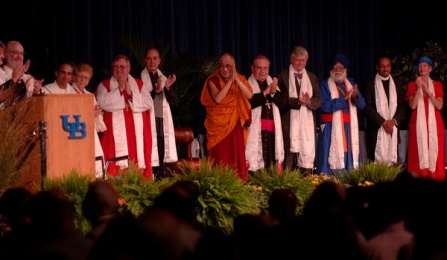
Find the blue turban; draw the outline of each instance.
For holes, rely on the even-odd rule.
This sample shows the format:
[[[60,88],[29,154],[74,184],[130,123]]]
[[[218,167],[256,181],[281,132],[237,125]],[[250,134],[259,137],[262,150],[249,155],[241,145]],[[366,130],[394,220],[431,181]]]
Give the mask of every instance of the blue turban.
[[[431,67],[432,69],[432,73],[435,69],[435,68],[434,64],[432,60],[426,56],[424,56],[418,59],[417,64],[414,68],[417,73],[418,71],[418,67],[420,63],[424,62],[428,63]]]
[[[344,54],[336,54],[334,57],[334,59],[332,64],[334,65],[338,62],[340,62],[347,70],[349,67],[349,61],[348,57]]]

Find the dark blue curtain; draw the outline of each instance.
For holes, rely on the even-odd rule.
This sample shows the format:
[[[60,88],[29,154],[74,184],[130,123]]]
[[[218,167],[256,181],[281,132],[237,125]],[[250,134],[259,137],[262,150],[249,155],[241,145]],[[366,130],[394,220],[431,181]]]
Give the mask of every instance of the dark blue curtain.
[[[308,69],[314,72],[322,79],[328,76],[332,56],[339,51],[345,53],[351,58],[351,67],[347,73],[360,83],[373,76],[376,56],[385,51],[409,52],[429,41],[435,41],[443,45],[447,42],[445,10],[430,2],[405,1],[398,4],[393,1],[375,0],[335,0],[331,1],[315,0],[121,0],[102,0],[14,1],[8,0],[1,3],[2,21],[0,41],[19,40],[24,44],[27,59],[31,59],[31,73],[47,82],[54,80],[54,70],[62,61],[87,62],[95,66],[94,84],[108,76],[111,58],[122,52],[131,56],[135,73],[141,70],[140,57],[132,57],[132,51],[115,40],[121,37],[131,37],[138,40],[143,47],[156,42],[164,46],[169,46],[169,54],[190,53],[206,58],[215,57],[227,50],[236,56],[239,71],[248,76],[252,57],[262,53],[271,59],[271,74],[275,74],[288,67],[290,49],[296,45],[304,45],[310,53]]]

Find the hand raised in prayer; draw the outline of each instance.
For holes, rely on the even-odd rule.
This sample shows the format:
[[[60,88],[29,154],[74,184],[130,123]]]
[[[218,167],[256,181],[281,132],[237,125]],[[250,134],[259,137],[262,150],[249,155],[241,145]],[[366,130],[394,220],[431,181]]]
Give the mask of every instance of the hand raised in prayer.
[[[418,76],[415,81],[415,82],[417,86],[417,92],[422,93],[422,89],[423,81],[421,77],[419,76]]]
[[[351,98],[355,100],[353,101],[357,101],[357,96],[359,91],[358,90],[358,86],[356,85],[354,85],[351,92]]]
[[[274,76],[272,83],[262,92],[264,92],[264,96],[267,96],[269,94],[275,94],[276,91],[279,91],[279,89],[277,85],[278,83],[278,79],[275,77]]]
[[[43,93],[41,92],[43,84],[44,79],[38,80],[39,79],[35,79],[34,84],[33,94],[39,94]]]
[[[432,94],[429,89],[428,86],[429,85],[425,82],[421,81],[421,88],[424,94],[428,96],[431,96]]]
[[[230,80],[235,83],[238,84],[239,80],[237,76],[236,66],[234,63],[229,70],[229,80]]]
[[[129,95],[131,95],[131,87],[129,83],[128,82],[127,78],[123,79],[120,76],[120,80],[118,80],[119,90],[122,92],[127,91],[125,92]]]
[[[176,78],[175,74],[171,74],[173,75],[168,76],[166,81],[165,83],[165,87],[167,91],[170,91],[170,89],[172,85],[176,80]]]
[[[22,78],[24,74],[28,71],[30,64],[30,60],[28,59],[24,64],[20,63],[16,66],[12,72],[12,76],[11,79],[15,82],[16,82]]]

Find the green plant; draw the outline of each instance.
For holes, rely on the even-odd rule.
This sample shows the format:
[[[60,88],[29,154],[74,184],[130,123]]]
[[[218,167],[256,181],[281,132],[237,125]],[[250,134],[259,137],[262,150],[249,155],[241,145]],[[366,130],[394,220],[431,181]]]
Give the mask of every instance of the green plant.
[[[351,172],[346,172],[346,171],[335,173],[335,175],[340,181],[343,185],[347,186],[366,185],[381,182],[391,181],[395,179],[397,175],[403,171],[403,165],[393,165],[389,166],[385,163],[380,163],[368,162],[362,164],[357,168],[351,170]]]
[[[75,224],[78,230],[79,230],[84,234],[90,230],[90,225],[88,221],[83,217],[82,212],[82,202],[88,189],[88,185],[92,182],[92,177],[89,175],[82,175],[76,170],[72,170],[67,174],[65,174],[58,178],[54,178],[50,179],[46,178],[43,178],[43,183],[42,190],[46,190],[55,189],[61,190],[72,202],[74,206],[75,210]]]
[[[137,216],[141,214],[146,207],[152,205],[155,198],[160,192],[160,188],[164,186],[166,182],[157,182],[151,179],[143,178],[143,172],[134,163],[130,162],[128,170],[121,170],[119,177],[113,177],[109,176],[108,178],[115,186],[117,191],[120,196],[125,202],[127,208],[133,215]]]
[[[272,165],[267,169],[262,169],[253,173],[249,178],[247,182],[248,184],[262,187],[261,208],[262,211],[267,212],[267,202],[272,192],[276,189],[286,188],[294,191],[298,199],[297,214],[301,213],[305,203],[311,194],[315,185],[314,185],[310,179],[304,178],[300,170],[296,170],[292,171],[285,169],[282,174],[278,174],[277,165]]]
[[[242,181],[231,168],[221,165],[213,165],[212,161],[200,160],[200,166],[197,170],[193,165],[186,163],[181,163],[177,172],[172,177],[173,181],[184,180],[191,181],[197,184],[200,190],[197,220],[203,224],[220,230],[226,234],[231,234],[233,230],[233,224],[234,218],[242,214],[253,214],[259,212],[259,206],[258,201],[251,196],[251,188]]]

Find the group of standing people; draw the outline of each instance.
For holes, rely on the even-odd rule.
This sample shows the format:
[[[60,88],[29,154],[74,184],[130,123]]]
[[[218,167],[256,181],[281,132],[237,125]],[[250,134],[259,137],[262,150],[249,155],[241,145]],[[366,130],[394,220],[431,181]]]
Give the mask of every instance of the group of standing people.
[[[102,156],[105,162],[110,162],[107,169],[103,168],[103,163],[97,160],[95,170],[97,178],[103,178],[105,170],[112,176],[118,176],[121,170],[129,167],[130,161],[142,169],[145,177],[150,178],[155,177],[159,179],[170,175],[169,164],[177,161],[177,154],[174,136],[174,130],[170,106],[177,104],[177,97],[175,89],[171,87],[177,78],[173,74],[166,78],[158,68],[161,61],[160,54],[156,48],[147,48],[145,60],[146,67],[141,73],[142,79],[135,78],[130,75],[130,62],[128,57],[124,55],[117,55],[112,62],[112,76],[100,82],[95,93],[90,93],[86,89],[93,75],[93,69],[89,64],[83,63],[76,64],[69,62],[62,63],[55,71],[55,81],[44,85],[42,80],[38,80],[27,73],[31,61],[24,62],[24,47],[17,41],[11,41],[6,45],[0,42],[0,78],[0,100],[2,108],[19,100],[41,94],[94,94],[94,100],[93,107],[95,115],[94,125],[95,131],[95,157]],[[127,158],[124,160],[113,160],[121,157]]]
[[[99,106],[102,110],[105,126],[108,131],[104,131],[100,139],[104,154],[105,161],[124,156],[128,156],[128,160],[113,161],[109,166],[108,171],[113,177],[119,175],[121,170],[129,167],[129,161],[134,163],[142,170],[145,177],[159,179],[171,176],[170,165],[178,160],[177,154],[172,116],[170,106],[178,104],[176,90],[172,86],[176,80],[176,75],[165,76],[158,68],[161,62],[161,56],[156,48],[147,48],[145,55],[145,67],[141,73],[141,79],[132,77],[130,73],[131,65],[128,57],[124,55],[117,55],[112,62],[112,77],[101,82],[96,89],[96,96]]]
[[[233,168],[238,176],[245,181],[250,173],[275,166],[280,175],[284,168],[289,171],[300,169],[306,176],[313,173],[329,175],[359,167],[362,162],[360,147],[358,112],[363,110],[367,120],[366,136],[367,156],[370,161],[398,164],[399,126],[409,107],[412,111],[409,125],[408,154],[408,171],[438,180],[445,180],[445,146],[444,125],[440,110],[443,106],[443,83],[430,78],[430,73],[436,68],[429,57],[420,57],[415,68],[416,80],[409,83],[406,89],[401,80],[391,75],[392,69],[391,59],[386,56],[379,57],[376,66],[377,74],[360,91],[354,79],[348,77],[349,59],[344,53],[335,55],[327,79],[320,81],[316,75],[305,68],[309,57],[307,50],[300,45],[291,50],[289,67],[274,76],[269,75],[270,61],[265,55],[257,55],[253,60],[249,78],[237,72],[235,57],[227,52],[220,56],[218,69],[209,75],[204,84],[200,100],[207,112],[204,124],[206,129],[207,157],[215,163],[222,163]],[[179,103],[174,84],[177,78],[174,74],[165,76],[159,68],[161,58],[157,48],[147,48],[145,55],[145,68],[140,72],[141,79],[130,76],[131,63],[126,55],[117,55],[112,62],[112,76],[97,85],[93,107],[95,111],[95,155],[111,161],[107,172],[116,177],[122,168],[129,168],[128,159],[142,169],[146,177],[160,179],[171,175],[171,167],[178,159],[171,108]],[[94,73],[92,67],[84,63],[78,64],[64,63],[55,71],[56,81],[45,85],[27,73],[31,61],[23,62],[24,52],[23,46],[18,41],[11,41],[6,46],[0,42],[0,100],[3,107],[8,104],[4,98],[7,91],[14,89],[17,97],[22,98],[38,94],[92,94],[85,89]],[[99,178],[104,169],[97,163],[96,172]],[[126,155],[128,160],[112,160]]]
[[[359,121],[358,113],[363,110],[367,120],[366,135],[367,157],[369,161],[391,165],[398,165],[399,126],[408,109],[412,109],[409,128],[408,161],[407,170],[420,176],[445,181],[445,164],[444,125],[440,110],[443,106],[443,90],[442,83],[430,78],[430,74],[435,67],[432,60],[427,57],[420,57],[415,68],[416,80],[409,83],[406,89],[401,79],[391,76],[392,68],[391,57],[381,55],[377,60],[375,77],[365,84],[362,94],[355,80],[349,77],[347,72],[350,67],[349,58],[343,54],[335,54],[328,78],[320,82],[316,75],[306,69],[308,53],[304,47],[298,45],[291,51],[289,68],[282,71],[275,77],[269,75],[270,62],[266,56],[259,55],[254,58],[251,68],[252,73],[247,79],[236,71],[235,59],[230,53],[224,53],[219,60],[219,67],[206,81],[202,92],[201,101],[207,111],[205,122],[208,153],[208,157],[218,163],[223,163],[232,167],[243,180],[247,179],[249,173],[275,166],[280,175],[283,169],[292,170],[299,169],[306,175],[314,173],[330,175],[360,167],[363,157],[360,150]]]

